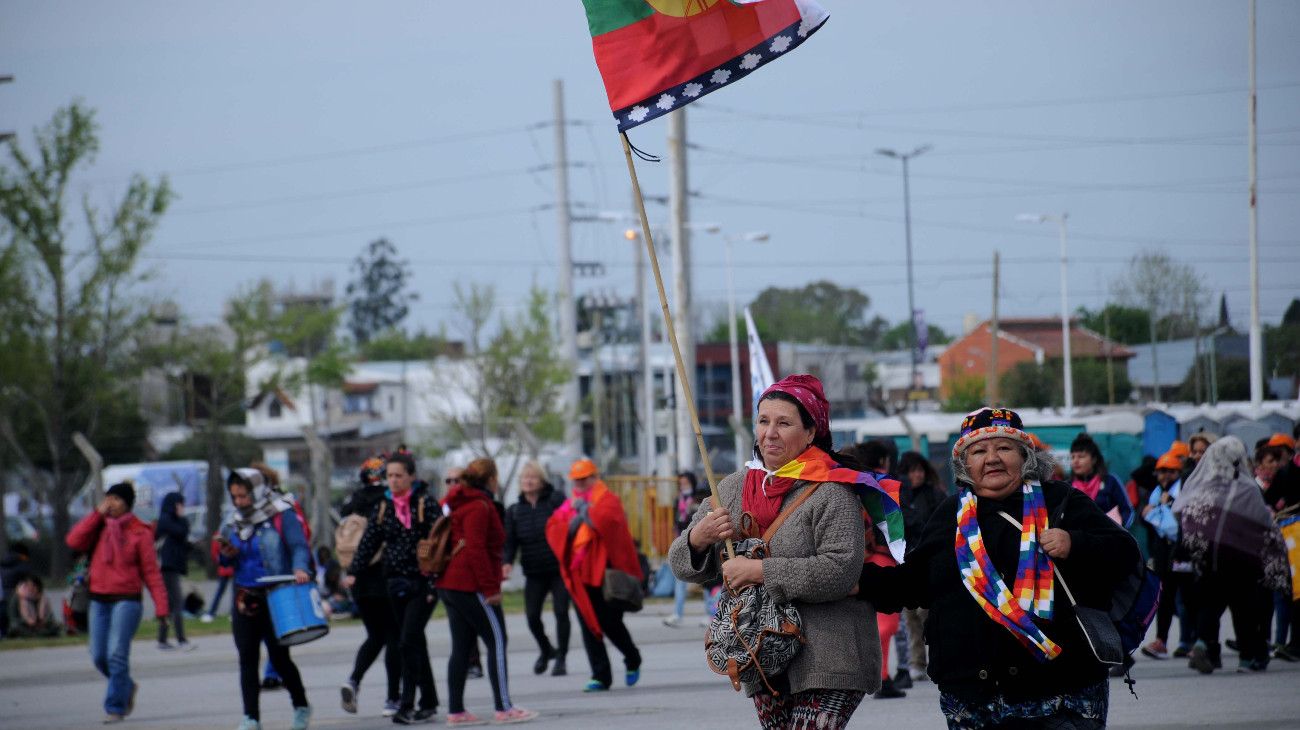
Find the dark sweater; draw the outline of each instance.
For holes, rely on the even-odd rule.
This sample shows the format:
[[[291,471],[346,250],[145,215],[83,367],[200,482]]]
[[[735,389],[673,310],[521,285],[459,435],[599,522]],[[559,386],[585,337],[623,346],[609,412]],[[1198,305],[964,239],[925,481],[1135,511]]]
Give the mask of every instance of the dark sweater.
[[[926,525],[937,508],[949,495],[936,485],[926,484],[917,489],[907,485],[900,487],[900,508],[903,514],[906,540],[909,549],[918,544]]]
[[[545,484],[535,505],[521,495],[518,501],[507,509],[505,517],[505,539],[503,557],[503,564],[512,564],[518,555],[525,576],[555,576],[559,574],[559,565],[554,553],[546,541],[545,531],[546,523],[553,512],[563,504],[566,496],[549,484]]]
[[[943,692],[954,694],[968,702],[987,702],[999,693],[1012,702],[1068,693],[1107,679],[1107,669],[1092,656],[1059,582],[1055,586],[1055,610],[1052,621],[1038,622],[1044,632],[1063,649],[1055,660],[1038,663],[1007,629],[988,617],[965,588],[958,571],[954,547],[958,498],[950,495],[941,504],[903,565],[889,568],[865,565],[859,597],[873,602],[879,611],[892,612],[904,607],[931,609],[925,625],[925,639],[930,648],[929,674]],[[1043,487],[1048,514],[1054,517],[1062,500],[1068,500],[1060,526],[1072,537],[1069,558],[1055,561],[1081,604],[1107,610],[1115,586],[1140,559],[1135,539],[1098,509],[1086,495],[1061,482],[1047,482]],[[994,565],[1011,588],[1019,557],[1019,531],[997,513],[1002,510],[1019,520],[1022,513],[1022,496],[1018,491],[1001,502],[980,499],[976,516]]]
[[[386,497],[382,503],[386,504],[382,520],[378,519],[378,502],[370,513],[369,522],[356,551],[348,573],[355,576],[364,571],[380,546],[384,547],[382,557],[383,574],[387,578],[421,578],[416,557],[416,547],[419,540],[427,537],[433,523],[441,513],[440,505],[426,486],[413,490],[410,503],[411,528],[404,527],[397,517],[396,509],[391,499]],[[424,503],[423,520],[421,520],[420,502]]]
[[[340,510],[343,516],[355,514],[371,519],[377,514],[378,505],[386,501],[386,487],[380,484],[362,486],[351,493]],[[351,589],[353,597],[387,596],[386,581],[382,559],[379,563],[358,565],[354,562],[351,566],[355,568],[352,572],[356,580]],[[391,504],[385,511],[392,510]]]
[[[188,541],[190,526],[188,520],[176,514],[176,506],[182,502],[182,495],[173,491],[164,497],[154,530],[155,540],[162,539],[162,544],[158,551],[160,570],[168,572],[186,573],[190,545]]]

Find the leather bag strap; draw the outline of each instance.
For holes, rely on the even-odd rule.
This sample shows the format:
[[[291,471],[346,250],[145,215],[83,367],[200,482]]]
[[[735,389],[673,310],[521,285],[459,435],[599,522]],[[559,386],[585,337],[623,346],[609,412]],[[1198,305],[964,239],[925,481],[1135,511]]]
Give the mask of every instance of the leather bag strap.
[[[791,514],[811,496],[822,485],[818,482],[814,482],[797,496],[792,502],[785,507],[764,533],[762,537],[763,542],[770,545],[770,541],[787,518]]]

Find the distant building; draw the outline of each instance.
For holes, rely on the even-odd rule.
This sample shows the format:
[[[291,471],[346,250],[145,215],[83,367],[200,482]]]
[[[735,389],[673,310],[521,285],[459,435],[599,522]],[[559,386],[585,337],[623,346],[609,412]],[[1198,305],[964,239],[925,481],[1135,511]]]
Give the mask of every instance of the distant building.
[[[1041,364],[1050,359],[1060,359],[1062,355],[1061,319],[1057,318],[1012,318],[999,320],[997,372],[1000,377],[1020,363],[1032,361]],[[989,321],[984,321],[950,345],[938,359],[943,381],[942,396],[948,398],[957,380],[971,377],[986,378],[990,366],[992,338]],[[1134,351],[1078,324],[1073,318],[1070,322],[1071,357],[1075,360],[1115,360],[1126,361],[1135,356]]]
[[[1161,389],[1161,399],[1166,401],[1174,397],[1174,393],[1185,380],[1195,361],[1198,344],[1194,339],[1189,338],[1156,343],[1154,359],[1150,344],[1139,344],[1131,346],[1135,354],[1127,365],[1128,378],[1142,400],[1153,400],[1157,378]],[[1247,335],[1230,333],[1211,337],[1206,335],[1199,340],[1199,351],[1206,360],[1204,377],[1208,379],[1209,358],[1212,353],[1217,360],[1249,358],[1249,344]]]

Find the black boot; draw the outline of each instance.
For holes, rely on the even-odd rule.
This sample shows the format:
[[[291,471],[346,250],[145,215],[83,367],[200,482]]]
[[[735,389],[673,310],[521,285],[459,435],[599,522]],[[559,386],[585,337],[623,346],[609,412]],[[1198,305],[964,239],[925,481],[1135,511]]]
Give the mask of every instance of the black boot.
[[[893,683],[896,688],[905,690],[910,688],[913,686],[913,682],[907,669],[899,669],[896,673],[893,679]]]
[[[551,671],[551,676],[567,676],[566,662],[566,658],[565,654],[557,654],[554,659]]]
[[[550,662],[555,656],[555,652],[553,648],[547,646],[542,648],[541,654],[535,662],[533,668],[534,674],[539,675],[545,673]]]
[[[879,690],[873,694],[873,698],[880,699],[901,698],[906,696],[907,693],[896,687],[892,678],[884,678]]]

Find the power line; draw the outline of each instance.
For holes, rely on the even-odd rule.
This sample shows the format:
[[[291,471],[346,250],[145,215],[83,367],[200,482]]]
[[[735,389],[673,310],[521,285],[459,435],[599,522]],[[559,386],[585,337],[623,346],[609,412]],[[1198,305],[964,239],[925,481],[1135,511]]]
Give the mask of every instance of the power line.
[[[169,211],[172,215],[196,214],[268,207],[280,205],[338,199],[451,185],[523,175],[549,169],[552,165],[541,165],[536,167],[510,170],[502,170],[409,182],[325,192],[316,194],[270,198],[178,209]]]
[[[358,233],[375,235],[387,230],[417,227],[453,222],[497,218],[527,213],[551,207],[543,205],[441,216],[418,218],[348,227],[310,230],[289,233],[269,234],[239,238],[189,242],[167,247],[168,252],[189,250],[202,248],[305,239]]]
[[[1031,100],[1014,100],[973,104],[893,109],[854,110],[816,112],[793,116],[859,116],[863,117],[962,112],[967,111],[989,111],[1130,102],[1234,94],[1247,94],[1247,87],[1222,86],[1194,90],[1134,94]],[[695,108],[737,114],[748,114],[748,112],[716,103],[712,101],[696,102]],[[1288,82],[1257,86],[1257,90],[1276,90],[1300,87],[1300,82]]]
[[[824,216],[870,220],[897,224],[902,222],[901,218],[885,215],[838,210],[821,209],[789,204],[788,202],[734,198],[703,193],[694,193],[695,197],[720,204],[804,213]],[[1042,234],[1026,228],[987,226],[913,218],[913,224],[963,231],[990,233],[1006,236],[1018,236],[1028,238],[1041,238]],[[1180,238],[1149,238],[1075,233],[1071,232],[1071,239],[1158,246],[1180,245]],[[1213,241],[1203,240],[1197,243],[1222,245],[1241,242],[1223,239]],[[1262,245],[1277,246],[1293,246],[1294,242],[1275,241]]]

